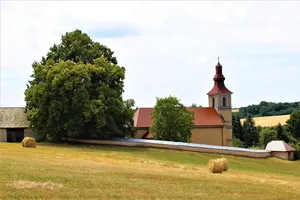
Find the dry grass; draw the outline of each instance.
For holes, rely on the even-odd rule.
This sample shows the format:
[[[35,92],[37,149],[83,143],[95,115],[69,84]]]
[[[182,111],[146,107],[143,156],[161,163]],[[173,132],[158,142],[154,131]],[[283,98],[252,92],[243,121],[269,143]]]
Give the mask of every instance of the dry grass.
[[[239,109],[232,109],[232,112],[239,112]]]
[[[278,116],[274,116],[258,117],[254,117],[255,124],[258,126],[266,126],[264,127],[270,126],[274,126],[278,124],[279,123],[283,124],[282,125],[286,124],[286,122],[290,117],[290,115],[282,115]],[[246,119],[241,119],[241,123],[244,123],[242,122]]]
[[[205,199],[209,200],[218,199],[256,199],[285,199],[294,200],[299,199],[300,191],[300,162],[287,161],[274,158],[259,159],[231,156],[225,156],[229,163],[230,170],[221,174],[215,174],[208,172],[207,167],[208,160],[220,157],[220,155],[159,149],[85,145],[58,145],[39,143],[39,149],[23,148],[18,144],[0,143],[0,199]]]
[[[45,189],[49,189],[53,190],[54,189],[61,188],[64,186],[61,184],[54,183],[50,181],[46,182],[40,182],[28,181],[21,180],[17,181],[13,181],[12,183],[6,185],[14,187],[18,189],[29,189],[36,188]]]

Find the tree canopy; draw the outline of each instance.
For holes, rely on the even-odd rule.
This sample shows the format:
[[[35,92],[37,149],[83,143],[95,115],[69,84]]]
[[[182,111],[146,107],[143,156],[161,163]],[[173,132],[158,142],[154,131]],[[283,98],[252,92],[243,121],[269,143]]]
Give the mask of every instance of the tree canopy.
[[[289,132],[290,130],[290,132],[293,136],[299,140],[300,140],[300,111],[294,111],[291,115],[289,120],[287,120],[287,126]]]
[[[235,112],[234,115],[239,115],[240,118],[244,118],[250,115],[254,117],[264,116],[268,116],[283,115],[290,114],[295,110],[299,110],[300,112],[300,102],[286,103],[288,102],[283,103],[281,102],[277,103],[271,102],[261,101],[260,104],[256,105],[251,105],[244,107],[239,108],[239,112]]]
[[[194,119],[194,114],[192,111],[188,111],[183,104],[182,105],[176,97],[169,96],[165,98],[157,98],[157,100],[154,111],[152,114],[152,118],[154,119],[154,122],[150,129],[151,132],[155,133],[156,138],[161,140],[176,141],[189,142],[191,137],[192,133],[191,131],[194,125],[193,121]]]
[[[92,41],[92,39],[85,33],[80,30],[76,29],[75,31],[69,32],[62,36],[61,43],[55,44],[51,47],[49,52],[48,52],[46,57],[42,57],[42,64],[46,64],[46,60],[52,60],[59,63],[59,59],[65,61],[70,60],[76,62],[82,61],[84,63],[93,63],[94,59],[103,57],[109,62],[113,64],[118,64],[116,57],[113,56],[114,52],[109,48],[97,42]]]
[[[237,116],[233,115],[232,118],[232,132],[234,137],[241,140],[242,141],[244,141],[245,137],[244,139],[244,132],[239,116]]]
[[[270,128],[264,128],[260,133],[260,139],[259,137],[260,144],[262,148],[265,148],[267,144],[273,140],[276,140],[277,139],[276,135],[276,131]]]
[[[196,106],[198,105],[196,103],[192,103],[191,107],[195,107],[193,108],[199,107],[203,107],[200,105]]]
[[[33,80],[29,82],[25,91],[26,113],[32,128],[41,134],[50,136],[58,139],[62,137],[90,137],[94,138],[123,137],[130,137],[134,135],[133,121],[134,109],[132,109],[135,102],[131,99],[124,101],[122,97],[125,75],[125,68],[116,64],[116,59],[106,52],[111,50],[103,51],[104,46],[97,43],[92,42],[90,38],[79,30],[69,33],[62,37],[62,43],[58,45],[54,45],[51,50],[47,55],[40,63],[36,62],[33,63]]]
[[[253,146],[258,145],[259,141],[259,132],[256,127],[252,116],[249,115],[243,123],[244,142],[244,145],[247,147],[249,147]]]

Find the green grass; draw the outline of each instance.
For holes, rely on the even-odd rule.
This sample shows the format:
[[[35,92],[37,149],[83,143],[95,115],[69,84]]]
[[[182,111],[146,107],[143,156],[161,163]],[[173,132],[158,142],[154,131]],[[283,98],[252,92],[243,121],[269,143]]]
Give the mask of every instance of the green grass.
[[[286,161],[274,158],[258,159],[225,155],[229,162],[229,171],[221,174],[215,174],[209,173],[206,166],[209,159],[221,157],[221,155],[158,149],[126,147],[68,144],[61,144],[39,143],[37,149],[22,148],[20,144],[0,143],[0,199],[247,199],[300,199],[300,161]]]

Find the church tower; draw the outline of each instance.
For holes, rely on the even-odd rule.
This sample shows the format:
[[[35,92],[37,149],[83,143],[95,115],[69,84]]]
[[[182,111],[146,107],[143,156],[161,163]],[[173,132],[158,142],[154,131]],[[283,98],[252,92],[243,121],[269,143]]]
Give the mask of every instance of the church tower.
[[[219,58],[218,57],[218,62],[215,68],[216,68],[216,73],[213,79],[214,81],[214,85],[212,89],[207,93],[209,100],[209,107],[214,107],[216,111],[217,111],[223,121],[225,125],[223,131],[224,131],[224,135],[223,139],[226,146],[232,146],[232,115],[231,98],[232,92],[226,88],[225,83],[224,85],[225,78],[222,73],[222,66],[219,62]]]

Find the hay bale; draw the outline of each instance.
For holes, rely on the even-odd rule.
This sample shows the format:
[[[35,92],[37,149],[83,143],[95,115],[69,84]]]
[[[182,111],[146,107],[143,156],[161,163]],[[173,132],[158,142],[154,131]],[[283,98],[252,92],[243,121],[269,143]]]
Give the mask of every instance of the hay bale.
[[[210,159],[208,162],[208,170],[211,171],[213,167],[213,159]]]
[[[30,137],[25,137],[22,141],[22,147],[25,147],[25,144],[26,140]]]
[[[25,137],[22,141],[22,147],[29,147],[36,148],[36,142],[35,138],[29,137]]]
[[[223,170],[224,171],[228,171],[228,160],[225,158],[220,158],[219,161],[222,162]]]
[[[208,164],[208,168],[210,172],[215,173],[222,173],[223,171],[223,169],[222,162],[217,159],[212,159],[214,160],[209,160]]]
[[[222,167],[222,171],[224,171],[224,166],[225,168],[223,161],[224,160],[222,160],[218,158],[219,159],[215,159],[221,166]]]

